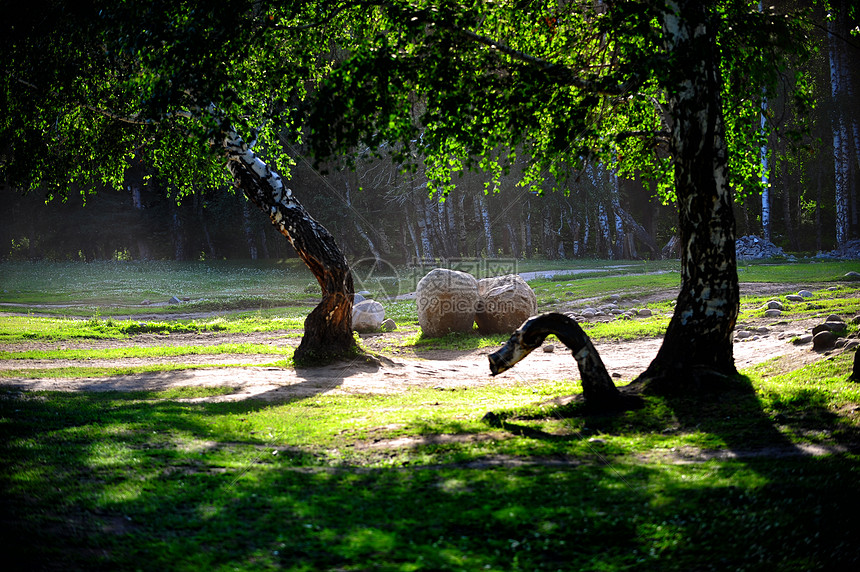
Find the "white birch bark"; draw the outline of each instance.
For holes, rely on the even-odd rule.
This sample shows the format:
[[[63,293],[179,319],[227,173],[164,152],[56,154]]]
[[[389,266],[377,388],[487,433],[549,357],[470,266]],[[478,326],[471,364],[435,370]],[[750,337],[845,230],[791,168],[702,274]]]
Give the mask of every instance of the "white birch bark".
[[[831,94],[834,106],[832,120],[834,159],[834,175],[836,218],[835,224],[837,248],[842,246],[847,242],[849,233],[848,191],[848,158],[847,137],[848,133],[842,107],[843,93],[843,76],[844,70],[836,33],[836,23],[832,21],[828,23],[829,34],[829,60],[831,79]]]
[[[625,235],[623,223],[620,214],[621,210],[619,196],[619,184],[617,174],[614,170],[610,173],[611,195],[611,202],[615,220],[615,237],[614,254],[613,258],[623,258],[625,239]]]
[[[761,180],[762,188],[762,214],[761,218],[762,228],[762,236],[765,241],[771,242],[770,191],[768,165],[768,151],[766,143],[762,143],[760,150]],[[760,111],[760,133],[764,142],[766,135],[766,115],[768,106],[768,102],[763,89]],[[758,11],[762,12],[762,2],[758,2]]]
[[[598,224],[600,232],[601,241],[605,248],[606,254],[609,259],[613,258],[613,252],[611,246],[611,238],[610,227],[607,213],[602,201],[598,206]]]
[[[771,241],[771,218],[770,195],[768,152],[767,144],[763,143],[760,149],[761,181],[762,187],[762,215],[761,219],[762,227],[762,235],[763,239],[769,242]],[[768,105],[766,97],[763,96],[761,104],[760,123],[760,132],[762,137],[766,136],[766,114]]]
[[[492,234],[492,226],[486,197],[483,192],[478,192],[478,202],[480,210],[482,224],[487,246],[487,258],[495,258],[495,247]]]

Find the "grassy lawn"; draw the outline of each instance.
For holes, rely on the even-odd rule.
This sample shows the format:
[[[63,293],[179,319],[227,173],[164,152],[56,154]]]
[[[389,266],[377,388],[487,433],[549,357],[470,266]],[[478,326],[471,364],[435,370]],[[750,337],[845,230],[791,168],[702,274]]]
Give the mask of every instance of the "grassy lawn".
[[[230,388],[179,387],[168,391],[84,393],[0,391],[0,542],[4,569],[121,570],[655,570],[853,570],[860,564],[860,385],[847,380],[855,353],[837,353],[799,369],[773,360],[743,371],[737,391],[699,399],[646,397],[643,409],[615,415],[589,415],[576,405],[553,405],[547,400],[580,392],[579,382],[565,378],[541,383],[512,380],[505,384],[447,390],[425,388],[393,394],[319,394],[272,402],[252,400],[218,402],[201,398],[229,395]],[[13,366],[17,359],[71,360],[70,376],[117,375],[87,370],[87,360],[163,357],[181,360],[182,356],[259,354],[289,368],[290,351],[269,342],[190,345],[178,336],[266,333],[276,339],[300,334],[306,282],[297,277],[282,306],[250,307],[205,318],[175,318],[181,311],[165,305],[157,318],[110,318],[115,303],[139,304],[140,289],[130,281],[101,305],[97,295],[84,300],[96,308],[75,318],[0,314],[0,360]],[[746,265],[741,280],[806,284],[816,297],[786,312],[859,311],[853,283],[827,289],[856,263]],[[532,282],[544,306],[568,290],[582,298],[620,291],[631,297],[677,285],[679,275],[664,267],[661,274],[600,275]],[[117,277],[107,272],[104,285],[94,276],[72,296],[43,276],[7,276],[1,264],[3,301],[25,304],[76,303]],[[406,331],[399,344],[415,348],[473,349],[500,345],[502,337],[455,336],[434,340],[420,337],[411,301],[387,305]],[[237,270],[241,277],[193,278],[200,266],[184,280],[216,305],[219,286],[236,285],[224,298],[249,301],[273,279],[272,268]],[[594,338],[653,337],[665,327],[664,317],[589,326]],[[163,343],[117,348],[67,348],[91,340],[133,340],[155,335]],[[30,341],[51,344],[41,349],[6,351],[4,345]],[[741,317],[760,313],[761,299],[744,299]],[[162,296],[177,290],[152,286]]]

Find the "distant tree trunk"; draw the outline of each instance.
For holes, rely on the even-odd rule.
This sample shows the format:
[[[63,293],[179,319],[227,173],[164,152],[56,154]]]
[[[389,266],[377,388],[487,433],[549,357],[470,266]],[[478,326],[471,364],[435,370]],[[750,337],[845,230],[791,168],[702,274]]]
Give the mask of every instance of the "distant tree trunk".
[[[822,245],[822,236],[821,213],[822,189],[822,176],[820,166],[817,170],[817,185],[816,194],[815,217],[816,239],[816,251],[821,253]]]
[[[588,249],[589,240],[590,236],[590,228],[589,215],[586,210],[585,216],[585,220],[583,226],[582,252],[583,255],[585,255]]]
[[[371,254],[375,260],[380,260],[382,257],[374,242],[364,229],[357,216],[351,216],[355,228],[358,233],[366,243]],[[353,210],[350,189],[349,181],[345,181],[345,199],[347,208],[351,211]]]
[[[511,256],[515,258],[520,258],[520,254],[519,245],[517,239],[517,235],[512,223],[508,221],[505,226],[507,231],[509,242],[509,248]]]
[[[174,256],[174,260],[179,261],[183,261],[188,259],[187,252],[187,246],[184,227],[182,219],[180,215],[179,208],[175,203],[171,203],[171,232],[173,240]]]
[[[534,252],[533,245],[531,221],[531,206],[530,201],[527,201],[526,206],[526,214],[524,223],[525,231],[525,237],[524,241],[526,254],[526,258],[531,258]]]
[[[714,381],[737,373],[733,357],[732,335],[739,311],[739,293],[735,248],[735,227],[731,193],[728,183],[728,151],[725,139],[721,95],[722,83],[716,37],[709,4],[691,0],[678,0],[661,14],[665,46],[671,57],[697,60],[683,89],[670,95],[669,102],[672,130],[670,148],[674,165],[681,249],[681,286],[674,312],[658,354],[640,378],[656,391],[696,392]]]
[[[761,219],[762,225],[762,238],[766,241],[771,242],[771,220],[769,170],[768,161],[768,149],[766,144],[762,144],[760,148],[761,181],[762,187],[762,215]],[[763,137],[766,132],[766,116],[768,103],[766,97],[763,97],[761,102],[760,125],[760,129]],[[761,3],[758,8],[761,10]]]
[[[655,259],[659,258],[659,249],[653,237],[628,213],[620,207],[616,214],[618,214],[624,222],[632,231],[633,236],[645,245],[651,252],[651,257]],[[635,249],[631,247],[631,251],[633,251],[635,256]]]
[[[598,237],[600,246],[598,248],[599,255],[608,258],[613,258],[610,228],[607,212],[602,201],[598,206],[598,223],[600,230]]]
[[[144,208],[141,190],[141,184],[134,182],[128,187],[131,194],[133,207],[138,214],[141,219]],[[138,258],[142,260],[148,260],[151,258],[151,254],[148,243],[143,236],[138,236],[137,242],[138,254]]]
[[[404,224],[408,232],[412,242],[414,253],[414,260],[416,263],[421,260],[422,256],[421,253],[420,244],[414,223],[412,221],[407,211],[405,214],[403,225]]]
[[[249,201],[243,201],[242,207],[243,223],[243,229],[248,251],[248,255],[251,260],[258,260],[258,253],[250,215]]]
[[[329,232],[307,212],[284,183],[281,177],[256,155],[235,132],[227,131],[224,144],[227,150],[228,167],[234,178],[234,183],[258,208],[267,213],[278,231],[286,237],[320,284],[322,300],[306,318],[304,336],[293,357],[297,363],[312,363],[351,356],[358,350],[352,332],[353,279],[347,260]]]
[[[480,221],[483,227],[483,229],[488,258],[495,258],[495,247],[492,234],[492,226],[486,197],[483,192],[479,191],[477,195],[477,203],[480,213]]]
[[[548,259],[555,259],[557,254],[556,251],[556,245],[551,210],[549,204],[545,204],[542,213],[542,246],[544,257]]]
[[[457,256],[465,256],[467,253],[467,245],[468,237],[466,225],[465,202],[465,192],[460,191],[457,196],[458,206],[456,210],[457,223],[456,227],[457,231],[456,231],[458,239],[457,243]]]
[[[619,183],[617,175],[614,170],[610,173],[611,195],[611,201],[615,222],[615,240],[613,252],[613,258],[621,260],[624,256],[625,242],[626,244],[624,228],[620,214]]]
[[[420,238],[422,249],[422,256],[424,260],[431,261],[436,258],[431,239],[431,226],[428,222],[425,197],[420,188],[413,192],[413,204],[415,208],[415,216],[417,224],[417,230]]]
[[[789,181],[789,177],[786,177],[783,185],[783,211],[784,223],[786,231],[786,236],[788,237],[792,250],[796,251],[799,250],[798,234],[793,227],[792,205],[791,190],[793,186]]]
[[[837,247],[841,247],[848,241],[850,233],[849,204],[849,187],[850,183],[849,162],[848,127],[843,109],[844,105],[846,82],[846,72],[842,45],[845,41],[840,37],[836,19],[828,23],[829,37],[829,56],[831,91],[834,107],[833,115],[831,121],[834,158],[836,218],[835,226]]]

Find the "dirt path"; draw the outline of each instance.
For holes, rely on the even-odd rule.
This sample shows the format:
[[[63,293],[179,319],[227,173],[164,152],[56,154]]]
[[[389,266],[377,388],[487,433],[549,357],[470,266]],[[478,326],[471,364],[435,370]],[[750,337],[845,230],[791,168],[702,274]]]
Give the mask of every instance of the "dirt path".
[[[460,352],[448,350],[420,351],[392,343],[405,332],[390,332],[364,338],[365,347],[386,356],[380,366],[357,362],[317,368],[296,369],[267,366],[280,358],[277,354],[241,355],[197,355],[161,358],[130,358],[77,360],[0,360],[0,370],[76,367],[130,367],[160,364],[188,364],[202,367],[197,369],[89,378],[38,379],[10,378],[0,379],[0,387],[24,390],[81,391],[112,391],[157,390],[183,386],[228,387],[233,393],[204,399],[211,400],[239,400],[253,398],[280,400],[326,393],[385,393],[405,391],[412,388],[435,388],[451,390],[485,385],[527,384],[550,380],[579,379],[579,373],[569,352],[555,340],[555,351],[548,353],[538,350],[515,368],[496,378],[490,376],[486,355],[494,349]],[[746,322],[738,327],[767,327],[768,332],[751,340],[735,343],[735,358],[739,371],[770,359],[779,361],[775,371],[795,369],[825,356],[808,346],[788,343],[792,337],[808,331],[824,318],[814,317],[791,322],[768,319]],[[9,351],[66,349],[97,349],[148,346],[201,346],[231,343],[266,344],[276,349],[297,345],[299,340],[296,335],[271,333],[233,335],[207,334],[140,335],[128,340],[96,340],[7,344],[2,349]],[[619,342],[599,342],[595,344],[607,368],[619,384],[627,383],[644,370],[656,354],[662,341],[658,338]],[[775,295],[795,292],[803,286],[780,284],[742,284],[744,295]],[[654,300],[673,298],[677,292],[668,291],[653,295]],[[858,312],[860,305],[854,303],[846,312]]]
[[[486,355],[493,350],[487,349],[466,352],[444,351],[423,351],[415,355],[387,357],[380,366],[357,362],[317,368],[296,369],[259,366],[277,359],[274,355],[238,356],[186,356],[154,359],[78,360],[63,363],[59,360],[11,360],[0,362],[0,368],[9,369],[60,367],[65,365],[114,367],[176,362],[186,364],[206,365],[206,369],[197,369],[93,378],[55,379],[1,379],[0,386],[30,391],[40,390],[63,391],[112,391],[159,390],[183,386],[229,387],[235,389],[235,393],[205,399],[212,400],[238,400],[252,398],[279,400],[325,393],[388,393],[428,387],[453,390],[490,384],[502,385],[535,383],[548,380],[579,379],[578,371],[570,353],[556,342],[552,354],[537,350],[516,368],[496,378],[490,376]],[[659,349],[661,338],[619,342],[599,342],[595,344],[607,367],[619,383],[626,383],[643,371]],[[777,337],[778,331],[756,340],[734,344],[736,361],[739,370],[775,358],[785,359],[794,368],[824,357],[807,346],[797,346]],[[384,345],[386,336],[370,338],[369,347]],[[247,367],[218,368],[218,364],[247,364]],[[219,336],[219,343],[233,342],[229,337]]]

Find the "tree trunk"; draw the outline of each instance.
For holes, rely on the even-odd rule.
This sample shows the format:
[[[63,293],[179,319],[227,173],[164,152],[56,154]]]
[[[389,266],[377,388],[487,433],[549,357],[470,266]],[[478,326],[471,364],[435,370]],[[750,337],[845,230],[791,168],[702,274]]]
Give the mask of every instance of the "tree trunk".
[[[364,239],[368,246],[369,251],[376,261],[382,260],[382,257],[374,242],[364,229],[359,220],[359,217],[355,216],[350,217],[353,221],[354,226],[359,235]],[[349,211],[354,211],[351,199],[350,185],[348,180],[344,180],[345,190],[345,195],[346,205]]]
[[[477,203],[479,207],[481,217],[480,222],[482,223],[486,244],[487,258],[495,258],[495,247],[492,234],[492,227],[486,197],[483,192],[479,190],[477,196]]]
[[[224,144],[227,149],[228,167],[234,178],[234,184],[259,208],[268,214],[273,224],[288,240],[319,282],[322,292],[322,300],[306,319],[304,335],[294,357],[297,364],[310,364],[354,355],[358,350],[352,331],[353,279],[346,258],[327,229],[312,217],[284,184],[282,178],[255,154],[235,132],[227,131]]]
[[[250,260],[258,260],[258,254],[255,237],[253,232],[252,223],[250,215],[249,202],[245,201],[242,206],[243,224],[243,229]]]
[[[762,187],[762,238],[766,241],[771,242],[771,220],[769,170],[768,161],[768,148],[764,142],[760,148],[761,181]],[[766,117],[768,103],[766,96],[763,95],[761,104],[760,123],[760,131],[763,138],[766,134]],[[759,11],[761,11],[761,2],[759,5]]]
[[[651,259],[658,259],[660,256],[659,248],[653,237],[627,212],[623,209],[619,208],[616,214],[621,217],[625,224],[632,230],[633,236],[645,245],[651,252]],[[631,251],[636,251],[631,246]]]
[[[604,256],[607,258],[612,259],[612,248],[609,221],[608,220],[608,215],[602,202],[598,204],[598,223],[600,231],[598,235],[598,256]]]
[[[456,210],[456,216],[457,222],[456,226],[457,244],[457,257],[466,256],[468,252],[467,246],[468,236],[466,225],[465,202],[465,192],[461,190],[457,194],[458,203],[458,207]]]
[[[685,88],[672,94],[669,103],[672,126],[671,150],[674,163],[681,249],[681,288],[674,312],[658,354],[640,378],[656,391],[693,391],[706,388],[705,384],[737,373],[733,357],[732,334],[739,311],[739,290],[736,265],[734,216],[727,174],[727,146],[725,141],[721,98],[721,81],[715,31],[709,15],[709,4],[691,0],[672,3],[661,16],[666,46],[670,58],[685,61],[684,69],[690,69]]]
[[[531,218],[531,206],[530,201],[527,201],[526,206],[526,214],[524,222],[525,237],[524,239],[526,258],[531,258],[534,252],[533,245]]]
[[[613,253],[613,259],[624,259],[625,241],[626,243],[624,228],[620,214],[619,183],[617,174],[614,170],[610,172],[610,181],[611,203],[615,221],[615,241]]]
[[[530,318],[513,334],[505,345],[488,356],[492,375],[497,375],[509,369],[541,345],[548,335],[554,335],[570,349],[579,369],[585,403],[590,407],[601,410],[634,407],[639,405],[638,400],[622,394],[614,384],[592,342],[575,320],[563,314],[549,313]]]
[[[830,21],[827,28],[831,33],[829,37],[829,56],[831,91],[834,108],[832,119],[835,185],[836,219],[835,223],[837,248],[842,247],[849,239],[849,167],[848,128],[844,114],[845,68],[841,45],[845,41],[839,37],[836,21]]]

